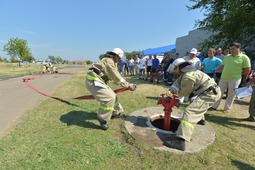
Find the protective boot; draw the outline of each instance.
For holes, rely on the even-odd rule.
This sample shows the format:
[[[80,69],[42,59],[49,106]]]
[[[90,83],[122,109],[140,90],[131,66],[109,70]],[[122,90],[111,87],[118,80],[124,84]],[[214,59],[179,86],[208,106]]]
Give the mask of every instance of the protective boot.
[[[101,126],[103,129],[103,130],[107,130],[109,127],[106,121],[101,118],[97,117],[98,121],[99,121]]]
[[[243,119],[240,120],[243,121],[255,122],[255,119],[254,118],[250,116],[250,117]]]
[[[186,149],[185,140],[181,138],[178,138],[178,139],[171,141],[165,141],[164,145],[168,147],[177,149],[183,151]]]

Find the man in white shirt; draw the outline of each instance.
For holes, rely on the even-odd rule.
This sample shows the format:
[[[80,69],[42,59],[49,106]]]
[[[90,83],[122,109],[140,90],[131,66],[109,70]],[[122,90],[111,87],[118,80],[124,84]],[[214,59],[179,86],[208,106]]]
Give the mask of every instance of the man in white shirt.
[[[196,70],[201,70],[201,60],[200,62],[199,58],[196,57],[197,51],[197,49],[196,48],[192,48],[189,54],[189,56],[185,56],[183,57],[185,61],[187,61],[192,62],[195,69]]]
[[[193,63],[193,66],[195,70],[201,70],[202,67],[200,59],[197,57],[196,58],[197,53],[197,49],[196,48],[192,48],[190,51],[189,55],[188,56],[184,56],[183,59],[186,61]],[[183,96],[185,97],[179,97],[180,103],[186,102],[188,100],[188,96]]]
[[[139,72],[140,74],[139,79],[144,79],[145,77],[145,69],[146,61],[144,57],[144,55],[142,55],[139,61]]]
[[[152,68],[152,55],[149,55],[148,59],[146,61],[146,69],[147,75],[146,79],[147,81],[149,77],[150,79]]]
[[[139,75],[139,64],[140,60],[137,54],[134,59],[134,71],[136,76],[138,77]]]
[[[133,58],[132,57],[129,61],[129,67],[130,75],[134,75],[134,62],[135,62]]]

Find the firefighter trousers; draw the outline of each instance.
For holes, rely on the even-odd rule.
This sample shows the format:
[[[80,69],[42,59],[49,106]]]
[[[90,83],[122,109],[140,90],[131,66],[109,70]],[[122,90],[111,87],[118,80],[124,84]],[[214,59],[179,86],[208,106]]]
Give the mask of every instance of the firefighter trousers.
[[[98,109],[98,117],[106,121],[110,120],[110,119],[113,114],[118,114],[124,111],[121,105],[118,101],[117,95],[115,93],[111,88],[102,82],[94,80],[89,80],[91,79],[86,78],[85,82],[87,88],[95,98],[96,100],[100,102],[100,105]]]
[[[186,107],[180,123],[176,132],[176,136],[180,138],[184,139],[189,142],[194,131],[194,129],[197,123],[202,119],[204,119],[204,115],[207,111],[221,96],[221,92],[219,87],[216,87],[215,89],[217,93],[216,95],[211,91],[208,92],[206,91],[201,94],[193,101]]]

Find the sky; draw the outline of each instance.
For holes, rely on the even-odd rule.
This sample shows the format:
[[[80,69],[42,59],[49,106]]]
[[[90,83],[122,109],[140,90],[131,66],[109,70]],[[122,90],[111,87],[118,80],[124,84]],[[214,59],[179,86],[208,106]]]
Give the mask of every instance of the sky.
[[[138,51],[169,45],[175,44],[176,38],[188,35],[188,32],[195,29],[195,20],[202,20],[204,17],[200,10],[188,11],[186,5],[193,5],[189,0],[0,0],[0,57],[5,58],[10,58],[3,50],[3,46],[12,38],[16,38],[26,40],[34,58],[38,60],[45,60],[50,56],[61,57],[62,59],[71,61],[76,60],[85,60],[98,61],[100,55],[117,47],[122,49],[127,52]]]

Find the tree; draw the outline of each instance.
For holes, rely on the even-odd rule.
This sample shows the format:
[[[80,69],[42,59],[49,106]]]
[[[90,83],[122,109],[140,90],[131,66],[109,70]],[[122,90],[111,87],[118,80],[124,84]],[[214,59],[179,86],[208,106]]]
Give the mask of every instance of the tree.
[[[55,62],[56,59],[55,56],[48,56],[48,58],[51,62]]]
[[[63,59],[62,58],[58,56],[58,57],[55,58],[55,61],[58,63],[62,63]]]
[[[52,56],[48,56],[48,59],[53,63],[62,63],[63,61],[63,59],[62,58],[58,56],[59,57]]]
[[[3,58],[3,61],[6,63],[8,63],[8,59],[7,58]]]
[[[35,59],[33,57],[29,47],[28,46],[27,41],[22,39],[16,38],[11,38],[8,42],[8,43],[4,45],[4,47],[3,51],[7,52],[7,56],[8,54],[11,58],[11,61],[19,61],[19,64],[21,60],[30,62]]]
[[[136,56],[140,56],[140,53],[137,51],[132,51],[131,53],[127,52],[125,54],[127,59],[130,59]]]
[[[88,65],[93,64],[93,62],[89,60],[87,60],[86,63]]]
[[[201,44],[201,46],[207,49],[211,46],[215,47],[219,46],[226,47],[230,44],[235,41],[242,43],[243,47],[249,46],[251,41],[253,43],[255,36],[255,1],[253,0],[209,0],[189,0],[195,4],[191,6],[186,6],[190,10],[194,10],[198,9],[204,12],[205,19],[201,20],[197,20],[195,26],[203,30],[206,30],[213,33],[208,40]]]
[[[101,60],[105,57],[107,56],[104,54],[100,54],[99,56],[99,60]]]

